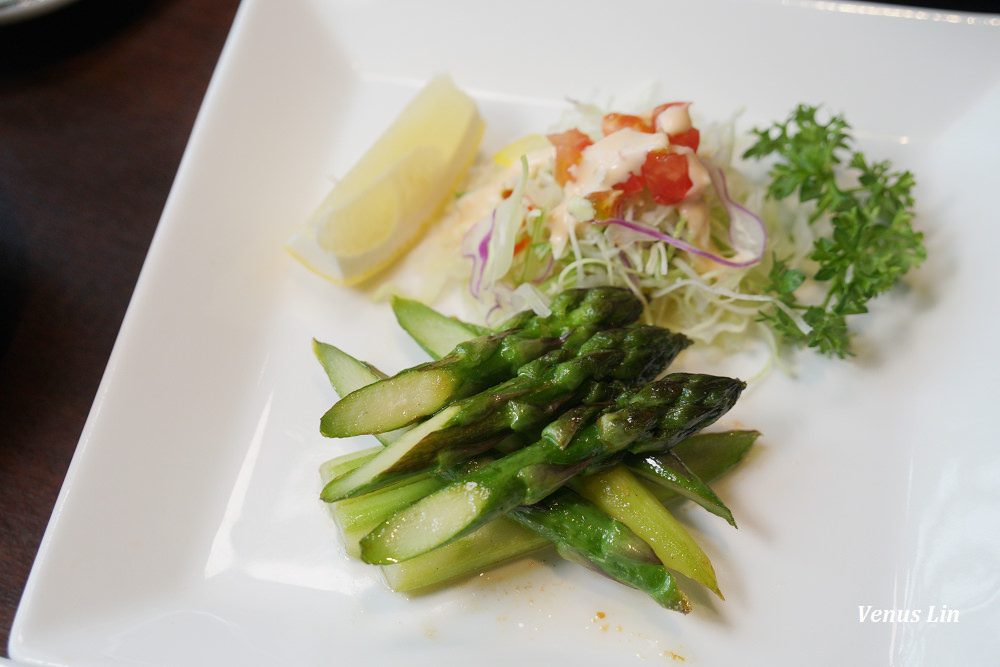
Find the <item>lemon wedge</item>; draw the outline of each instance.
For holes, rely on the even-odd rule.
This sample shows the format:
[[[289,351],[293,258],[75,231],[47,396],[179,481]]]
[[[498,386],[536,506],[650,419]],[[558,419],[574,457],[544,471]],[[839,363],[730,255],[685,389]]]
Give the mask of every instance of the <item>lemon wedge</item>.
[[[409,103],[391,125],[357,163],[330,191],[307,221],[296,230],[286,244],[288,251],[306,266],[323,277],[342,284],[356,284],[373,276],[389,266],[414,244],[444,207],[474,161],[485,126],[474,101],[456,86],[448,76],[440,75],[430,80]]]
[[[498,151],[493,157],[494,162],[502,166],[507,167],[519,161],[522,156],[537,150],[543,149],[552,148],[552,144],[545,136],[538,134],[532,134],[521,138],[507,145]]]

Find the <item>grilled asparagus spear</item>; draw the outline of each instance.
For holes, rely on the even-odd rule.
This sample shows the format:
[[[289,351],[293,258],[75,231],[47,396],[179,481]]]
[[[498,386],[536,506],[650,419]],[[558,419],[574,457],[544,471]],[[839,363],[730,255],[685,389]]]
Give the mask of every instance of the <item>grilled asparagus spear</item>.
[[[453,400],[481,391],[512,376],[523,365],[555,348],[574,349],[601,329],[625,326],[637,320],[642,310],[642,303],[628,290],[610,287],[587,290],[568,290],[553,300],[550,315],[528,317],[515,328],[461,342],[446,357],[405,370],[396,375],[351,392],[327,411],[321,419],[321,432],[328,437],[343,437],[394,430],[434,413]]]
[[[441,359],[461,343],[475,337],[495,333],[491,330],[443,315],[425,304],[417,301],[393,295],[391,305],[398,323],[433,359]]]
[[[515,507],[538,502],[560,487],[589,464],[630,448],[639,451],[666,449],[714,421],[732,407],[744,386],[739,380],[695,374],[672,374],[642,389],[624,408],[604,413],[593,422],[581,428],[564,444],[559,436],[551,437],[547,433],[537,442],[505,456],[428,496],[396,514],[362,540],[362,558],[371,563],[388,563],[402,561],[447,543]]]
[[[653,493],[623,466],[616,466],[596,474],[579,476],[570,481],[570,486],[599,508],[626,525],[651,547],[665,566],[700,583],[721,597],[714,569],[708,557],[689,533],[658,500]]]
[[[731,526],[736,527],[736,523],[731,511],[705,482],[689,468],[686,464],[673,450],[655,454],[633,455],[625,458],[623,462],[626,467],[644,478],[674,490],[697,503],[710,512],[725,519]]]
[[[387,582],[393,590],[404,591],[418,590],[438,585],[449,580],[472,575],[514,557],[527,555],[539,548],[538,540],[532,538],[522,521],[519,525],[503,525],[519,521],[513,510],[504,517],[495,519],[478,530],[440,548],[406,561],[381,567]],[[422,496],[429,476],[419,475],[405,480],[405,485],[330,504],[331,512],[343,533],[347,553],[357,556],[360,552],[359,540],[387,518]],[[701,478],[709,482],[731,470],[746,454],[758,435],[756,431],[728,431],[715,433],[700,433],[686,438],[671,449]],[[600,552],[589,559],[580,544],[604,544],[609,540],[600,534],[605,525],[581,520],[572,515],[557,515],[566,525],[560,528],[552,527],[547,535],[554,543],[564,539],[574,544],[563,548],[584,556],[592,566],[615,578],[614,574],[599,566]],[[349,453],[321,465],[321,477],[325,483],[340,470],[358,465],[355,455]],[[665,487],[654,485],[650,487],[660,500],[669,502],[684,497]],[[532,509],[537,512],[568,490],[560,489]],[[596,534],[579,536],[571,535],[576,530]],[[447,482],[439,477],[436,488],[442,488]],[[412,486],[412,493],[403,490]],[[641,562],[646,558],[636,554]]]
[[[571,350],[554,351],[525,365],[514,378],[491,389],[453,403],[409,431],[367,463],[327,484],[321,498],[329,502],[375,489],[382,484],[430,467],[440,467],[487,450],[511,431],[526,433],[541,428],[560,411],[583,401],[593,402],[596,394],[607,393],[606,381],[642,384],[658,374],[690,342],[684,336],[644,324],[598,332],[582,345],[573,357]]]
[[[462,574],[472,568],[482,568],[538,549],[539,541],[522,531],[527,530],[553,543],[562,556],[599,571],[620,582],[646,592],[662,606],[687,613],[690,608],[688,601],[654,551],[624,524],[612,518],[569,489],[561,489],[536,505],[518,508],[445,547],[396,565],[382,567],[387,580],[397,591],[425,587]],[[331,504],[329,508],[342,532],[348,554],[359,556],[359,540],[393,513],[445,485],[445,479],[424,473],[399,484]],[[342,394],[380,378],[378,370],[329,345],[314,342],[314,349],[337,392]],[[357,455],[348,455],[323,465],[321,472],[325,483],[337,475],[336,470],[352,470],[378,452],[376,448]],[[556,442],[566,443],[586,419],[582,414],[565,416],[559,435],[550,434]],[[508,520],[520,526],[503,526]],[[498,537],[505,548],[498,549]]]
[[[504,518],[488,523],[487,527],[512,521],[552,540],[562,555],[595,568],[624,583],[646,591],[662,605],[685,612],[691,608],[666,569],[649,546],[622,524],[568,489],[560,489],[533,506],[515,508]],[[629,455],[627,460],[637,472],[655,461],[670,462],[648,476],[662,486],[655,487],[661,499],[676,493],[692,499],[723,515],[729,511],[685,464],[711,478],[736,464],[756,436],[756,432],[732,432],[723,434],[700,434],[687,439],[676,450],[685,454],[680,460],[671,453]],[[420,588],[462,573],[463,567],[455,559],[489,565],[495,558],[480,555],[479,536],[489,534],[484,527],[444,547],[403,562],[382,566],[388,583],[399,590]],[[395,299],[392,305],[400,323],[433,357],[447,353],[450,343],[458,343],[484,331],[442,315],[417,302]],[[599,409],[586,406],[569,412],[548,430],[552,441],[564,447]],[[409,489],[400,487],[396,497],[409,500],[446,482],[429,483],[426,474]],[[538,544],[510,526],[500,539],[505,544],[517,537],[515,551],[536,549]],[[393,512],[387,494],[369,494],[384,516]],[[669,446],[659,433],[645,445],[646,450]],[[690,556],[704,555],[694,542],[680,546]],[[523,327],[533,319],[522,312],[509,326]],[[643,369],[629,370],[623,366],[620,376],[642,375]],[[369,380],[375,380],[377,370],[360,363],[362,374],[370,370]],[[336,384],[333,371],[326,369],[341,396],[345,390]],[[717,592],[713,576],[710,581],[695,577]],[[631,477],[618,467],[609,473]],[[331,507],[340,507],[350,516],[348,505],[340,503]],[[317,354],[327,367],[327,361],[317,347]],[[495,540],[487,551],[496,552]],[[360,517],[371,526],[371,518]],[[590,390],[590,400],[594,400],[594,389]],[[595,483],[602,475],[589,478]],[[656,476],[664,468],[668,474]],[[356,499],[367,502],[368,495]],[[610,467],[605,462],[596,466]]]
[[[664,607],[685,613],[690,612],[690,604],[668,569],[664,566],[651,547],[624,524],[614,519],[570,489],[561,489],[536,505],[517,507],[506,514],[509,519],[536,532],[554,543],[559,554],[565,558],[595,569],[618,581],[643,591]]]

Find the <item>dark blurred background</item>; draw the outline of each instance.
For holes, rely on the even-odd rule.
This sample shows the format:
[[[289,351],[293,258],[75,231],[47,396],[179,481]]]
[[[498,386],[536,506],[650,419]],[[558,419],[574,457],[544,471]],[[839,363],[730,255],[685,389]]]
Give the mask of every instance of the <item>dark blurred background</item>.
[[[0,653],[7,655],[9,629],[34,557],[91,405],[198,110],[238,6],[238,0],[78,0],[50,14],[0,28]]]
[[[902,2],[891,2],[871,3],[890,6],[917,7],[949,10],[954,11],[976,12],[983,13],[997,13],[1000,9],[1000,1],[996,0],[984,0],[960,2],[948,2],[943,0],[936,2],[930,1]]]

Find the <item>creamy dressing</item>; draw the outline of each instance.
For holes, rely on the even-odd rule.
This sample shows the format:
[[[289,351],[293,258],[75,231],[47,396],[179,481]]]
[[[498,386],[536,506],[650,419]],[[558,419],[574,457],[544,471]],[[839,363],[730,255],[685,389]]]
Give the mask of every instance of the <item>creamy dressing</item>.
[[[570,169],[575,179],[565,185],[567,196],[585,196],[591,193],[607,189],[626,180],[630,174],[638,174],[650,151],[666,148],[670,142],[664,134],[643,132],[629,128],[624,128],[605,137],[584,149],[579,164]]]
[[[689,104],[686,103],[672,106],[659,113],[655,120],[655,126],[658,131],[669,135],[678,134],[689,130],[692,126],[689,110]]]
[[[564,186],[564,200],[551,210],[549,217],[550,240],[554,257],[559,258],[563,254],[571,231],[582,221],[573,216],[567,205],[572,199],[608,189],[628,179],[630,174],[638,174],[650,151],[665,148],[670,144],[665,134],[643,132],[625,127],[603,138],[584,149],[579,163],[571,168],[571,175],[575,178]]]
[[[696,246],[707,249],[710,245],[710,228],[709,207],[706,201],[700,199],[681,202],[678,206],[678,212],[686,220]]]
[[[453,210],[445,226],[464,234],[470,226],[483,219],[492,216],[493,212],[502,201],[504,192],[514,190],[522,175],[522,164],[520,158],[500,171],[493,171],[483,183],[474,183],[469,190],[455,201]],[[525,154],[528,170],[529,181],[535,178],[540,170],[554,163],[555,157],[555,147],[551,146],[534,150]]]
[[[644,132],[631,128],[623,128],[598,140],[583,150],[579,163],[569,168],[572,179],[563,187],[561,200],[549,209],[547,217],[552,255],[558,259],[564,255],[572,231],[591,217],[583,213],[593,207],[580,206],[588,194],[608,190],[628,179],[631,174],[639,174],[649,152],[670,147],[668,135],[684,132],[692,127],[688,103],[668,107],[654,118],[657,132]],[[503,193],[514,189],[522,176],[521,160],[517,160],[502,170],[492,172],[489,178],[473,187],[455,202],[449,226],[464,232],[477,222],[491,216],[503,199]],[[702,193],[712,182],[708,172],[695,153],[685,146],[675,146],[674,150],[687,155],[688,175],[693,184],[684,197],[690,199]],[[707,234],[707,208],[693,201],[681,202],[681,210],[698,239]],[[529,181],[535,179],[540,169],[554,166],[556,152],[554,145],[529,151],[526,155]]]
[[[705,166],[693,151],[686,147],[676,147],[676,151],[686,154],[688,165],[688,175],[692,183],[692,185],[686,193],[684,198],[690,198],[700,194],[711,184],[711,178]]]

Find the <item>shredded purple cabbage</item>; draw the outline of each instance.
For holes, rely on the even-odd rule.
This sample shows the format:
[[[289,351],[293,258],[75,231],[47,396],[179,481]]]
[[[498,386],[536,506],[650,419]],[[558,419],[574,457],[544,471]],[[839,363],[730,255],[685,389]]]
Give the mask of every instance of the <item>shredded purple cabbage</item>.
[[[555,266],[555,261],[551,253],[546,254],[547,264],[545,270],[537,277],[530,282],[536,285],[540,285],[552,276]]]
[[[738,255],[751,255],[748,259],[727,258],[715,253],[698,248],[676,237],[644,224],[632,220],[622,219],[594,220],[592,224],[620,226],[639,233],[650,238],[664,242],[687,252],[708,258],[718,263],[735,268],[744,268],[758,263],[762,259],[766,240],[766,233],[761,219],[735,202],[729,197],[725,182],[725,177],[720,169],[710,167],[709,171],[713,185],[730,218],[729,236],[732,247],[736,250]]]
[[[489,218],[484,218],[472,226],[466,233],[461,246],[462,256],[470,258],[474,262],[469,281],[469,289],[472,295],[479,299],[486,266],[489,256],[489,245],[495,230],[496,220],[496,209]]]
[[[740,266],[748,266],[759,262],[762,258],[765,250],[767,239],[766,228],[761,218],[733,200],[729,195],[725,175],[722,169],[709,165],[708,170],[714,189],[730,217],[729,235],[731,245],[737,252],[750,254],[754,259]]]

